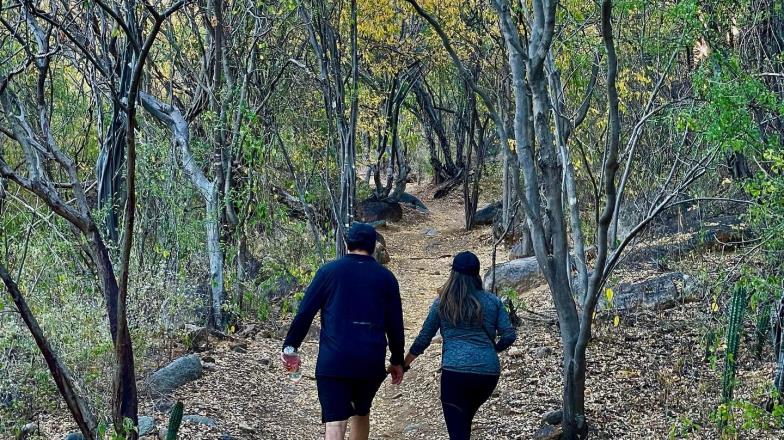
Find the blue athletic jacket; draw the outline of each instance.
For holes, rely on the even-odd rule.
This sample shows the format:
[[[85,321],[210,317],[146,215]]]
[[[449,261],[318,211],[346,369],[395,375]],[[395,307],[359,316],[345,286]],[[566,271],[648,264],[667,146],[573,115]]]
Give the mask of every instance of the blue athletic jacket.
[[[387,373],[385,360],[388,344],[391,353],[390,364],[403,365],[404,343],[404,333],[402,309],[398,283],[394,275],[371,256],[349,254],[321,267],[308,288],[288,332],[284,345],[299,348],[317,312],[321,310],[321,328],[319,352],[315,375],[348,378],[373,378],[382,377]]]
[[[439,311],[440,300],[436,299],[432,306],[420,332],[410,349],[411,353],[417,356],[421,355],[430,344],[439,328],[443,339],[442,368],[446,370],[469,373],[500,375],[500,365],[497,354],[512,345],[516,338],[516,332],[511,323],[508,313],[498,297],[482,290],[476,294],[482,308],[483,323],[465,324],[454,325],[450,320],[441,318]]]

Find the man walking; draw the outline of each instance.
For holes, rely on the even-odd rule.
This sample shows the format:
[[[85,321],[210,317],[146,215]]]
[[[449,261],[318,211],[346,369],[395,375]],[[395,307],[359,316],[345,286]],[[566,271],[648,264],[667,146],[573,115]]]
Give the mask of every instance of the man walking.
[[[377,236],[375,229],[370,224],[354,223],[349,230],[346,239],[348,254],[321,267],[308,288],[289,330],[283,346],[298,349],[305,337],[317,312],[321,310],[321,328],[319,352],[316,368],[316,378],[318,395],[322,410],[322,422],[326,424],[326,440],[344,440],[348,421],[351,418],[350,440],[367,440],[369,436],[369,414],[373,399],[388,371],[392,375],[392,384],[399,384],[403,378],[404,335],[402,308],[398,283],[393,274],[373,259]],[[284,367],[291,372],[298,369],[299,360],[289,361],[284,356]],[[384,370],[387,344],[391,352],[389,369]]]

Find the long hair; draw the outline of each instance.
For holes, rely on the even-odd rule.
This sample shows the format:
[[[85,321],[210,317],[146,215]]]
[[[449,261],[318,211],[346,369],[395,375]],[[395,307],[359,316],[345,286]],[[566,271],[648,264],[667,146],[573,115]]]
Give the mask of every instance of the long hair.
[[[440,300],[439,311],[441,317],[450,321],[453,325],[468,324],[482,323],[482,307],[476,295],[476,294],[482,290],[482,282],[480,276],[468,275],[452,270],[447,281],[438,291]]]

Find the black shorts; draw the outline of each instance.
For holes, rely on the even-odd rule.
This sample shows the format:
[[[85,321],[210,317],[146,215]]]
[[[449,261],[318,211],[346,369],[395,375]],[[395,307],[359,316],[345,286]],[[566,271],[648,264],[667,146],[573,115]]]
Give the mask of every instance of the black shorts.
[[[373,399],[385,378],[372,379],[360,378],[341,378],[318,376],[316,379],[318,395],[322,410],[322,423],[348,420],[352,415],[365,416],[369,414]]]

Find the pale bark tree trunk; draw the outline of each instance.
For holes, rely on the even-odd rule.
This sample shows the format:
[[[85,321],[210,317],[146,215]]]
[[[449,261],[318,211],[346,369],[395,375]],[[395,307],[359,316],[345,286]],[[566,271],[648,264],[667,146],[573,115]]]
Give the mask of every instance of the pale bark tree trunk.
[[[205,202],[206,207],[205,222],[207,254],[210,268],[210,282],[211,300],[210,304],[212,323],[218,328],[223,326],[223,307],[225,300],[223,262],[224,257],[220,242],[220,196],[216,182],[208,180],[205,174],[195,161],[190,149],[190,131],[187,122],[178,108],[172,105],[165,104],[148,94],[142,92],[140,96],[143,106],[150,114],[172,131],[174,142],[179,151],[181,163],[186,174]]]

